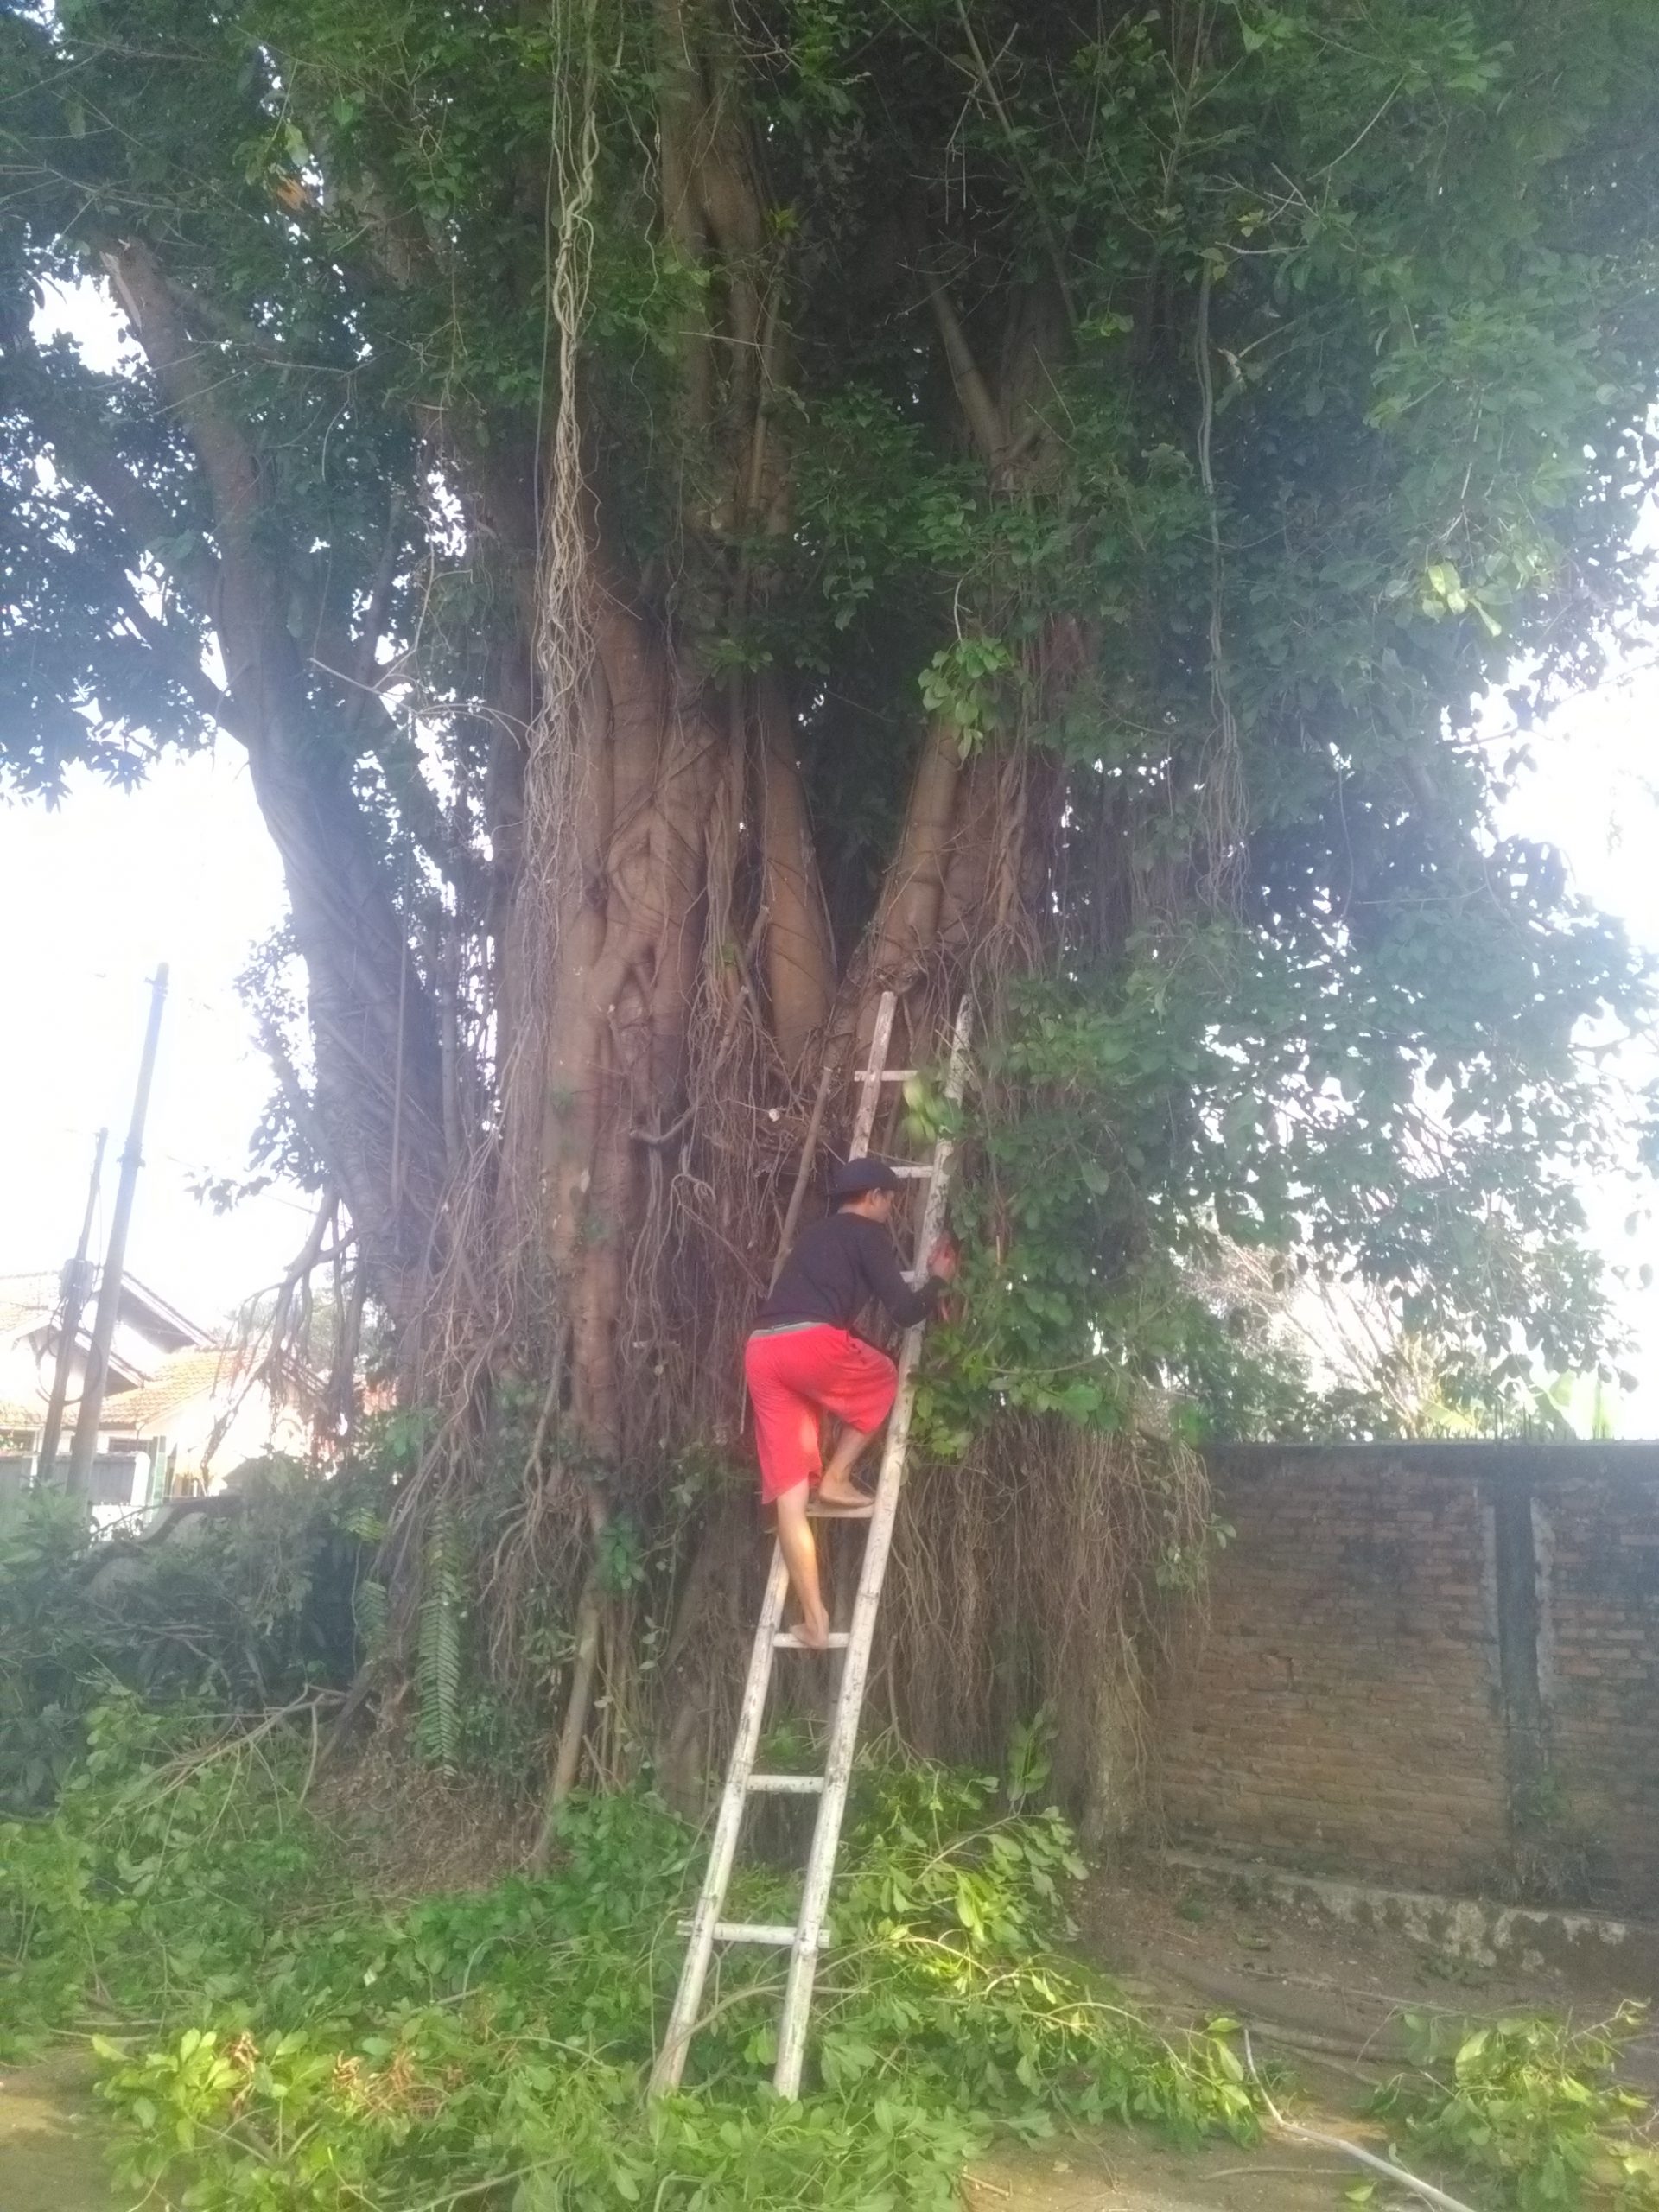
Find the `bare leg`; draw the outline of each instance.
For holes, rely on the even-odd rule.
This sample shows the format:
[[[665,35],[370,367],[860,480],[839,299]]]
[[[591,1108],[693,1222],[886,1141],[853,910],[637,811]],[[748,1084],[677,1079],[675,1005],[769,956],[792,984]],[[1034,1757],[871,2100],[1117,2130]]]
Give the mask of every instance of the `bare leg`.
[[[803,1480],[777,1500],[778,1538],[803,1616],[798,1630],[802,1644],[817,1650],[828,1649],[829,1616],[821,1596],[816,1544],[806,1511],[810,1486]]]
[[[819,1493],[825,1504],[868,1503],[868,1494],[858,1489],[852,1480],[852,1469],[880,1431],[864,1433],[843,1425],[832,1454],[824,1466]]]

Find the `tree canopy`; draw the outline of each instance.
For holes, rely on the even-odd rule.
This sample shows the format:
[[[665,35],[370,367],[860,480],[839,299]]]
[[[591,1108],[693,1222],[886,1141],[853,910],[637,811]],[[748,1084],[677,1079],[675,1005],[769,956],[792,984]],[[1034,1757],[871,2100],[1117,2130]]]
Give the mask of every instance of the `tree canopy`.
[[[1568,887],[1555,855],[1499,834],[1496,809],[1516,747],[1474,731],[1473,703],[1502,684],[1522,732],[1538,700],[1591,677],[1645,588],[1634,531],[1652,468],[1659,25],[1644,0],[1287,0],[1012,7],[1004,0],[552,0],[552,4],[13,0],[0,13],[0,474],[6,486],[0,747],[13,785],[49,798],[78,761],[118,776],[219,730],[243,747],[287,875],[307,1015],[270,1141],[311,1160],[347,1204],[365,1266],[410,1342],[472,1346],[450,1382],[553,1361],[565,1469],[634,1466],[732,1431],[734,1338],[773,1253],[822,1066],[847,1067],[878,988],[897,987],[922,1065],[957,991],[981,1001],[982,1084],[970,1125],[970,1297],[931,1363],[927,1433],[943,1452],[1014,1416],[1126,1433],[1154,1399],[1235,1429],[1299,1414],[1226,1294],[1225,1253],[1258,1248],[1281,1281],[1347,1274],[1385,1298],[1477,1395],[1513,1360],[1592,1363],[1609,1332],[1573,1185],[1613,1154],[1584,1026],[1646,1014],[1647,963]],[[95,283],[131,340],[115,370],[91,368],[53,302]]]

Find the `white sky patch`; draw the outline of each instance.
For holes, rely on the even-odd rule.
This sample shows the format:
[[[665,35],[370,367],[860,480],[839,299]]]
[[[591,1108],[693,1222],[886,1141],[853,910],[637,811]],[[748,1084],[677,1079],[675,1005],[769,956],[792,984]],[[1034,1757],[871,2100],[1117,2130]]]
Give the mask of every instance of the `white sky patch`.
[[[302,1192],[274,1190],[221,1217],[192,1197],[193,1178],[246,1173],[248,1137],[273,1084],[232,987],[251,944],[283,921],[285,904],[276,855],[261,821],[238,748],[223,742],[215,753],[162,760],[142,788],[126,794],[77,772],[67,804],[54,812],[35,804],[0,804],[0,1019],[7,1042],[7,1079],[0,1088],[0,1160],[6,1164],[0,1218],[0,1273],[60,1267],[74,1245],[97,1128],[111,1130],[99,1234],[107,1230],[116,1159],[124,1138],[148,1001],[147,982],[162,959],[173,968],[129,1255],[132,1271],[196,1320],[208,1325],[278,1274],[303,1238],[311,1206]]]
[[[1535,762],[1501,811],[1503,830],[1555,846],[1567,862],[1573,887],[1601,909],[1622,919],[1636,944],[1659,954],[1659,669],[1649,663],[1649,646],[1641,644],[1600,688],[1563,702],[1527,740]],[[1651,1181],[1619,1176],[1584,1185],[1582,1194],[1592,1238],[1615,1275],[1619,1314],[1636,1342],[1625,1364],[1638,1387],[1609,1408],[1617,1434],[1659,1436],[1659,1229]],[[1604,1063],[1603,1071],[1633,1103],[1636,1093],[1659,1080],[1659,1037],[1634,1038]],[[1589,1394],[1574,1412],[1582,1417]]]
[[[136,369],[142,365],[143,354],[104,284],[87,279],[71,288],[51,279],[43,286],[44,298],[31,323],[32,335],[43,345],[63,334],[71,337],[89,369],[98,374],[112,374],[123,369]]]

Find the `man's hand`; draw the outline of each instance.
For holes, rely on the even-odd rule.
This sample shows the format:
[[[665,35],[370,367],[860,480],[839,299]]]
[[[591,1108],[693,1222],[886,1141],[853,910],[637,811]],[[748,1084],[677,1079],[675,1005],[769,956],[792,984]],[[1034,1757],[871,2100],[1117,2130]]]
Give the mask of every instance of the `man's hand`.
[[[949,1282],[954,1281],[958,1268],[958,1250],[954,1240],[947,1234],[942,1234],[930,1253],[927,1263],[928,1273],[931,1277]]]

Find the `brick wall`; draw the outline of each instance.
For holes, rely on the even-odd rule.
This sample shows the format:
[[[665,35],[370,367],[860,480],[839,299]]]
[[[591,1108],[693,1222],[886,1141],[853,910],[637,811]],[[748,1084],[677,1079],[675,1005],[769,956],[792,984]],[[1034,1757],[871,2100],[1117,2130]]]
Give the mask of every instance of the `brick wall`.
[[[1594,1845],[1592,1877],[1609,1895],[1659,1911],[1659,1471],[1640,1484],[1589,1475],[1537,1486],[1532,1497],[1541,1592],[1540,1678],[1547,1727],[1551,1794]]]
[[[1659,1446],[1544,1446],[1521,1444],[1259,1448],[1218,1452],[1212,1463],[1221,1516],[1237,1531],[1214,1573],[1208,1629],[1178,1673],[1160,1727],[1162,1812],[1175,1835],[1231,1849],[1428,1886],[1479,1887],[1523,1841],[1535,1866],[1557,1859],[1609,1904],[1659,1910]]]

